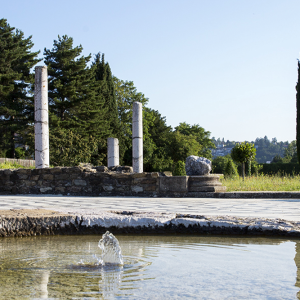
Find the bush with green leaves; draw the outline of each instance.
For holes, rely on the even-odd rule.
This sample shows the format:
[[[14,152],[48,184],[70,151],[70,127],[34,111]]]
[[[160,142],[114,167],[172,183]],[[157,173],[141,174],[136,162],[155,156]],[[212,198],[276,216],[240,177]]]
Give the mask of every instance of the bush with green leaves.
[[[232,149],[231,152],[231,156],[234,161],[238,163],[242,164],[242,175],[244,180],[245,174],[245,163],[253,161],[255,159],[256,151],[254,144],[244,142],[240,144],[236,144]]]
[[[212,172],[216,174],[224,174],[224,176],[234,177],[239,175],[238,174],[237,167],[230,156],[231,155],[228,155],[224,156],[219,156],[215,158],[212,162]]]
[[[238,172],[237,167],[233,161],[232,159],[228,159],[224,172],[225,179],[226,178],[231,178],[238,177]]]
[[[185,165],[185,163],[183,161],[179,161],[175,163],[173,172],[173,176],[186,176]]]

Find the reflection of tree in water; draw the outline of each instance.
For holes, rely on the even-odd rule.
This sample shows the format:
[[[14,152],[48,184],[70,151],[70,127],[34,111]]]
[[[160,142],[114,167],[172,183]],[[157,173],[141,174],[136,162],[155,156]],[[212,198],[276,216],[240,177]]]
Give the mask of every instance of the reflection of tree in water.
[[[296,241],[295,249],[296,251],[294,261],[295,259],[295,263],[297,268],[297,274],[295,286],[299,288],[300,288],[300,241]],[[300,299],[300,289],[297,294],[297,298]]]

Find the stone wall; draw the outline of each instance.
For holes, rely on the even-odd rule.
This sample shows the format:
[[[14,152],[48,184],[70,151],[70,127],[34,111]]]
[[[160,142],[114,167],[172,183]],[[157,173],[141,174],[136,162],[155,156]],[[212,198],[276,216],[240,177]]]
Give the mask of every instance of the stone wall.
[[[185,197],[196,196],[200,192],[224,192],[226,188],[221,186],[218,175],[198,176],[160,176],[158,172],[146,173],[131,173],[132,167],[125,167],[119,172],[108,170],[105,166],[91,168],[89,167],[62,167],[38,169],[34,169],[0,170],[0,194],[49,194],[102,196],[166,196]]]

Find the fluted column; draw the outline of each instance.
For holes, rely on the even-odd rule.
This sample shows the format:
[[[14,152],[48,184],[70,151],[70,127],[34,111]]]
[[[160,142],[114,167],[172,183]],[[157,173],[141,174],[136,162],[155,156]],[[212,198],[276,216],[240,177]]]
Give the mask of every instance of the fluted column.
[[[34,107],[35,115],[35,168],[44,168],[49,167],[49,136],[48,113],[48,81],[47,66],[36,66],[35,69],[35,88],[34,99],[35,109]]]
[[[143,130],[142,109],[142,103],[138,102],[134,102],[133,105],[132,126],[132,156],[133,172],[138,173],[143,173]]]

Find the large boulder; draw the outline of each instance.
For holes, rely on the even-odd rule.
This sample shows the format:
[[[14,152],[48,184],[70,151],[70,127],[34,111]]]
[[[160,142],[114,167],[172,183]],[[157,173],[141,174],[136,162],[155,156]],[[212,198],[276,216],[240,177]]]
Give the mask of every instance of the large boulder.
[[[192,155],[186,159],[186,163],[185,167],[186,173],[188,176],[203,175],[208,175],[212,169],[212,164],[210,160],[203,157],[200,157]]]

